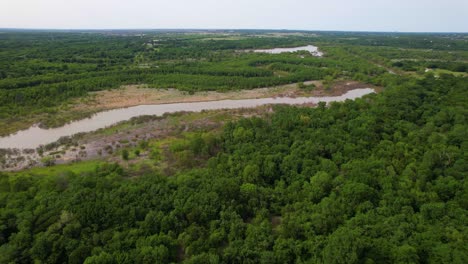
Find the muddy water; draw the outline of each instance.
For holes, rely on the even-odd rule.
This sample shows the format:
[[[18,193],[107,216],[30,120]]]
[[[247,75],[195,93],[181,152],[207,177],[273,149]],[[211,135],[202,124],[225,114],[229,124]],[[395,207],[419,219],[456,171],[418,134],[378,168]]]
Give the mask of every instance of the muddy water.
[[[60,137],[73,135],[77,133],[94,131],[134,117],[145,115],[162,115],[166,113],[171,113],[183,111],[196,112],[204,110],[230,109],[255,107],[268,104],[285,104],[292,105],[310,103],[327,102],[325,103],[343,101],[347,99],[355,99],[375,91],[370,88],[362,88],[349,91],[341,96],[327,97],[304,97],[290,98],[286,97],[276,98],[251,99],[233,100],[226,100],[202,102],[180,103],[153,105],[142,105],[133,107],[117,109],[98,113],[91,117],[70,123],[61,127],[50,129],[44,129],[34,126],[26,130],[20,131],[15,134],[0,138],[0,148],[17,148],[21,149],[34,148],[57,141]]]
[[[260,53],[264,53],[277,54],[291,52],[304,51],[308,51],[315,56],[319,57],[323,56],[323,53],[318,50],[318,47],[312,45],[308,45],[308,46],[299,47],[291,48],[282,48],[266,49],[262,49],[252,50],[255,52]]]

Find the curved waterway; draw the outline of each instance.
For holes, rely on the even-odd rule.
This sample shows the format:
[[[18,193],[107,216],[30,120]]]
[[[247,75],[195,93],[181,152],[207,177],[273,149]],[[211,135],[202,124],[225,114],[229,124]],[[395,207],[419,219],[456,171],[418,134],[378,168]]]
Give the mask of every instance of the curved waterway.
[[[14,148],[23,149],[34,148],[57,141],[60,137],[69,136],[83,132],[90,132],[98,129],[107,127],[122,121],[128,120],[133,117],[148,115],[156,115],[160,116],[167,113],[173,113],[182,111],[195,112],[206,110],[249,108],[270,104],[281,104],[296,105],[300,104],[325,102],[327,103],[344,101],[348,99],[355,99],[374,92],[372,88],[364,88],[349,91],[341,96],[325,97],[303,97],[291,98],[287,97],[255,99],[227,100],[199,102],[150,105],[143,105],[100,112],[89,118],[69,123],[61,127],[49,129],[42,129],[37,126],[33,126],[26,130],[23,130],[11,135],[0,138],[0,148]]]

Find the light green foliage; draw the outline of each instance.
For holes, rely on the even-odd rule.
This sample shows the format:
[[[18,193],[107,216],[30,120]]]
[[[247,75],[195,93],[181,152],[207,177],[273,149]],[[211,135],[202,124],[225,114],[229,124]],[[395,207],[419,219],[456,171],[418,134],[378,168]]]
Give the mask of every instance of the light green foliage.
[[[41,160],[41,161],[43,164],[43,165],[48,167],[49,166],[53,166],[55,163],[55,161],[54,157],[50,156],[46,156],[48,157],[43,157]]]

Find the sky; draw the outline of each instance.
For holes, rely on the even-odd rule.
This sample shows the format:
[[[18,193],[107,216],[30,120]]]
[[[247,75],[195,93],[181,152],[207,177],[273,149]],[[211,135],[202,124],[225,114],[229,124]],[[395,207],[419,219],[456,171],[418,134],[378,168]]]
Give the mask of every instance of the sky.
[[[206,29],[275,29],[310,30],[367,31],[430,32],[468,32],[468,0],[300,0],[133,0],[0,0],[0,28],[66,29]]]

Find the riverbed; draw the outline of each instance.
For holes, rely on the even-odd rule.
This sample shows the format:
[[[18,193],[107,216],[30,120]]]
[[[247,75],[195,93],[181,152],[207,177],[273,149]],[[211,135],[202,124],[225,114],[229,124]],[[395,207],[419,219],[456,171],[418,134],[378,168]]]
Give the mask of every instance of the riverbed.
[[[184,111],[189,112],[199,112],[205,110],[248,108],[271,104],[285,104],[289,105],[314,104],[321,102],[327,103],[344,101],[348,99],[355,99],[374,92],[374,89],[368,88],[362,88],[349,91],[340,96],[316,97],[299,97],[295,98],[285,97],[235,100],[226,100],[199,102],[163,104],[155,105],[142,105],[131,107],[111,110],[98,113],[89,118],[73,122],[58,128],[47,129],[43,129],[37,126],[33,126],[26,130],[23,130],[11,135],[0,138],[0,149],[16,148],[19,149],[32,149],[57,141],[60,137],[71,136],[78,133],[94,131],[98,129],[107,127],[122,121],[128,120],[134,117],[146,115],[155,115],[160,116],[168,113],[172,113]]]

